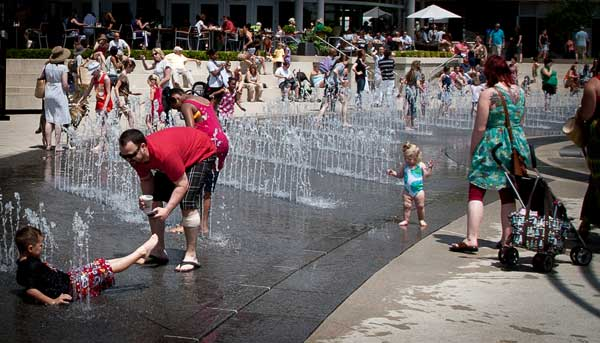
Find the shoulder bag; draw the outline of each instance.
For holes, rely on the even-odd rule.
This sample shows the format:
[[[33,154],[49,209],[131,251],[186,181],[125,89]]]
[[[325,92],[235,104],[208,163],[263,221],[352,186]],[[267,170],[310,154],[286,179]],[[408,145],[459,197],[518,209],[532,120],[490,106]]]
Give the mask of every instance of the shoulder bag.
[[[36,80],[36,84],[35,88],[34,95],[36,98],[43,99],[45,96],[45,87],[46,83],[45,70],[45,66],[44,69],[42,73],[42,77],[41,77]]]
[[[510,170],[513,175],[518,176],[527,176],[527,171],[526,166],[523,158],[514,146],[514,142],[511,124],[508,110],[505,98],[499,89],[496,90],[501,100],[503,107],[505,115],[505,126],[508,132],[511,145],[512,152],[511,157],[511,166]]]
[[[585,147],[587,139],[586,135],[585,124],[583,120],[579,119],[578,115],[581,108],[578,108],[576,112],[575,116],[569,118],[565,123],[562,128],[563,133],[577,146],[581,148]]]

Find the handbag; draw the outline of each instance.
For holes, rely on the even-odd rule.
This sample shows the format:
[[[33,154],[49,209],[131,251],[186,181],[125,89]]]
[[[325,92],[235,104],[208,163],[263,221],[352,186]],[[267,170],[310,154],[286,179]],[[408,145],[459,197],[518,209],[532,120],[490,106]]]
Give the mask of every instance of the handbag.
[[[586,136],[585,123],[581,120],[578,119],[578,116],[580,109],[579,107],[575,115],[566,121],[562,128],[562,132],[578,147],[583,148],[586,144]]]
[[[496,90],[501,100],[503,107],[505,115],[505,126],[508,132],[512,150],[511,157],[511,166],[510,170],[513,175],[518,176],[527,176],[527,171],[526,166],[523,158],[514,146],[514,140],[508,111],[506,101],[500,90]]]
[[[43,99],[45,96],[45,87],[46,83],[45,72],[45,66],[44,69],[42,73],[43,77],[41,77],[36,80],[36,84],[35,88],[34,95],[36,98]]]

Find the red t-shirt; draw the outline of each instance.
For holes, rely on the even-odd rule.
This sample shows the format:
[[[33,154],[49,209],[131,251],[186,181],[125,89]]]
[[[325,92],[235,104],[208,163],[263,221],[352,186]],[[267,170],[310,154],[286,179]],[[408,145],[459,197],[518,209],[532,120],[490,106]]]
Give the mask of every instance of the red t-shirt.
[[[236,31],[236,27],[235,26],[231,20],[225,20],[223,23],[222,31],[232,32]]]
[[[187,168],[212,156],[216,153],[216,148],[214,143],[207,134],[196,129],[187,127],[176,127],[161,130],[146,137],[150,159],[147,163],[139,163],[134,164],[134,168],[140,177],[143,178],[149,175],[151,170],[159,170],[167,175],[170,180],[174,182],[178,180],[185,172]]]

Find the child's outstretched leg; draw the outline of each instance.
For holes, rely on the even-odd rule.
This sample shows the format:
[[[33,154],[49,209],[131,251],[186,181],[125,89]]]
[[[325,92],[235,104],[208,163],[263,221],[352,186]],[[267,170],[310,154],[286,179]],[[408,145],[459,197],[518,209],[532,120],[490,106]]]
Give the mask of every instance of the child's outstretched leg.
[[[158,243],[158,237],[156,234],[152,234],[149,240],[147,241],[139,247],[132,253],[124,257],[113,259],[107,261],[110,265],[114,273],[118,273],[125,270],[137,261],[142,258],[146,259],[152,250]]]
[[[404,219],[399,224],[399,226],[407,226],[409,222],[412,206],[413,199],[409,194],[405,193],[403,193],[403,199],[404,215]]]
[[[417,213],[419,221],[419,224],[422,229],[426,228],[428,224],[426,222],[424,219],[425,217],[425,193],[424,191],[420,191],[420,192],[416,194],[415,199],[417,209]]]

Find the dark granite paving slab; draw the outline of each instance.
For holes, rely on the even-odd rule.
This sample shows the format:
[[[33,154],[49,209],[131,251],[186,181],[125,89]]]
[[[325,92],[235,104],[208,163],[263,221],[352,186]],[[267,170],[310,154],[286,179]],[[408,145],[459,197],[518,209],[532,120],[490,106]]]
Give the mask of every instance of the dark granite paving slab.
[[[270,315],[243,311],[224,323],[219,329],[210,333],[202,339],[201,343],[239,343],[294,342],[302,342],[322,321],[318,319],[290,315],[286,316]]]

